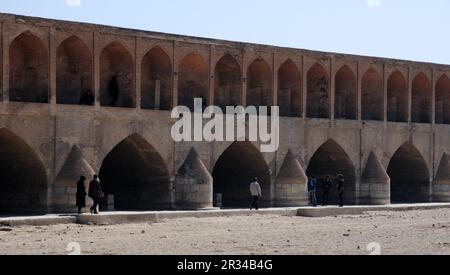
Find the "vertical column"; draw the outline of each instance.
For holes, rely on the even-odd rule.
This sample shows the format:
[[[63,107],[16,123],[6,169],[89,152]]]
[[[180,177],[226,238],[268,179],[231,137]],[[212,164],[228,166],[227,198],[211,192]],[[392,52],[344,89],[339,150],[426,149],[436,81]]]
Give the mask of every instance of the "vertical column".
[[[173,65],[172,63],[173,69],[173,81],[172,102],[173,106],[171,107],[176,107],[178,104],[178,65],[177,50],[178,43],[175,41],[173,41],[173,50],[172,55]]]
[[[388,78],[386,65],[384,62],[382,67],[383,83],[383,90],[384,96],[383,94],[384,113],[384,118],[385,124],[387,124],[388,118]]]
[[[215,58],[215,49],[213,45],[210,45],[209,58],[209,96],[207,105],[214,105],[215,100],[214,96],[215,96]]]
[[[431,82],[432,88],[431,86],[432,91],[431,106],[432,106],[431,111],[432,124],[435,125],[436,123],[436,91],[435,74],[435,70],[433,69],[431,69]]]
[[[278,106],[278,72],[277,70],[279,63],[276,52],[275,51],[272,55],[272,64],[273,84],[272,82],[273,87],[273,91],[272,102],[271,101],[272,106]]]
[[[49,79],[50,95],[49,99],[52,106],[56,106],[56,88],[57,90],[56,81],[56,69],[57,71],[56,64],[56,45],[57,47],[55,40],[55,30],[52,26],[49,31]]]
[[[246,50],[244,50],[242,56],[242,106],[246,107],[247,105],[247,80],[248,82],[247,75],[247,62],[248,64],[247,57],[248,54],[247,54]]]
[[[411,78],[412,71],[410,66],[408,66],[408,71],[407,75],[408,87],[408,123],[410,124],[412,121],[412,83]]]
[[[362,119],[362,74],[363,74],[361,66],[361,62],[358,58],[357,65],[357,108],[357,120],[361,121]]]
[[[6,33],[6,24],[2,23],[1,27],[2,35],[2,42],[1,40],[2,46],[2,95],[4,103],[9,101],[9,47],[8,43],[9,39],[9,35],[7,31]]]
[[[301,70],[302,76],[302,115],[304,119],[305,122],[307,118],[308,100],[308,87],[307,70],[305,62],[305,56],[302,56],[302,66]]]
[[[161,81],[160,79],[156,79],[155,82],[155,104],[154,109],[156,110],[160,110],[161,108]]]
[[[99,33],[95,32],[94,34],[93,32],[93,74],[95,97],[95,106],[96,108],[100,107],[101,103],[100,79],[100,54],[101,56],[100,47],[100,37]]]
[[[330,104],[329,108],[330,112],[330,118],[332,122],[334,122],[335,116],[335,71],[335,60],[333,56],[330,60],[330,100],[329,98]]]
[[[136,36],[135,41],[135,99],[137,111],[141,109],[142,90],[141,92],[141,78],[142,80],[141,73],[142,75],[141,68],[141,52],[140,48],[141,42],[141,38]],[[155,104],[156,106],[156,102],[155,100]]]

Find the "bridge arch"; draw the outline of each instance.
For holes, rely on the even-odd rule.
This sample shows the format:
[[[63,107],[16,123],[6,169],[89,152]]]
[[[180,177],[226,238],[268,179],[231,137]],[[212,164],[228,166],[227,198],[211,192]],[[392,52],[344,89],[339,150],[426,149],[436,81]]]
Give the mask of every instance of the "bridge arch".
[[[395,122],[408,122],[408,87],[405,79],[403,75],[398,71],[393,72],[388,79],[388,121]]]
[[[214,93],[215,105],[221,107],[225,111],[226,106],[242,106],[242,74],[240,65],[232,55],[226,54],[217,62],[215,70],[215,84]]]
[[[147,109],[170,110],[172,103],[172,64],[170,58],[164,50],[157,46],[148,51],[142,59],[141,76],[142,74],[141,87],[142,92],[141,99],[141,106],[143,109]]]
[[[429,80],[425,74],[421,72],[414,79],[412,83],[412,122],[421,123],[431,123],[432,119],[431,120],[432,112],[432,97],[431,84]]]
[[[10,101],[44,103],[49,103],[49,73],[48,50],[43,41],[29,31],[25,31],[14,39],[10,46],[10,81]]]
[[[402,203],[429,202],[430,196],[430,174],[425,160],[419,150],[412,143],[405,143],[395,152],[390,161],[387,171],[388,174],[391,179],[391,201],[394,203]]]
[[[202,56],[197,53],[191,53],[186,56],[182,60],[179,67],[178,90],[178,105],[187,106],[193,111],[195,98],[203,98],[205,104],[207,105],[209,102],[208,94],[209,80],[209,66]]]
[[[45,167],[36,152],[24,141],[18,136],[8,129],[2,128],[0,132],[0,213],[4,214],[9,213],[45,213],[47,210],[48,200],[47,196],[48,192],[48,180]]]
[[[171,202],[170,174],[163,159],[156,149],[142,137],[137,134],[133,134],[125,139],[116,146],[111,151],[105,158],[102,163],[99,174],[103,189],[107,195],[114,195],[115,210],[148,210],[169,209],[172,207]]]
[[[258,177],[262,190],[263,196],[262,201],[262,205],[269,206],[270,204],[271,177],[269,168],[265,161],[261,152],[250,142],[235,142],[224,151],[215,164],[213,171],[213,187],[214,199],[216,199],[218,194],[222,194],[222,202],[224,207],[248,207],[250,202],[249,185],[255,177]]]
[[[336,73],[335,80],[335,118],[352,119],[357,119],[357,87],[355,74],[353,72],[346,64]]]
[[[299,69],[297,65],[290,59],[289,59],[283,63],[279,69],[278,74],[278,104],[280,107],[280,115],[285,116],[300,117],[302,114],[302,103],[301,80],[301,74]]]
[[[383,80],[380,74],[374,69],[370,68],[362,77],[362,120],[371,120],[380,121],[384,120],[384,95]]]
[[[57,104],[79,104],[82,95],[89,90],[93,93],[93,81],[92,72],[93,74],[92,57],[91,52],[84,42],[78,36],[71,36],[62,42],[57,49],[57,68],[56,72],[57,94]]]
[[[448,76],[444,74],[439,79],[436,85],[436,123],[441,124],[450,124],[450,80]]]
[[[307,118],[330,118],[330,82],[329,75],[326,69],[320,64],[316,63],[309,70],[307,74]]]
[[[104,48],[100,56],[100,101],[102,106],[133,108],[135,107],[134,70],[133,59],[129,51],[120,42],[114,41]],[[118,86],[119,93],[118,98],[114,105],[113,97],[110,94],[111,86]]]
[[[347,205],[355,203],[356,175],[355,167],[351,159],[342,147],[334,140],[328,140],[314,153],[309,162],[307,172],[307,176],[314,176],[319,180],[318,197],[319,201],[322,202],[322,190],[321,185],[327,176],[331,176],[332,180],[334,181],[339,173],[344,176],[345,184],[345,196]],[[337,191],[334,187],[330,195],[330,201],[333,205],[338,203]]]
[[[261,106],[272,106],[273,77],[271,68],[267,62],[261,57],[259,57],[252,62],[248,68],[247,75],[247,95],[246,106],[254,106],[258,108]]]

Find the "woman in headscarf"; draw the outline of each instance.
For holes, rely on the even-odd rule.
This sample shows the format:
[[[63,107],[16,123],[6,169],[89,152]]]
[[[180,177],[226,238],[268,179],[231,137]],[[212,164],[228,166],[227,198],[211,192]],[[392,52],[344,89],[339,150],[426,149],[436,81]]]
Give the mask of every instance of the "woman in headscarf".
[[[81,214],[81,210],[86,207],[86,195],[87,195],[85,187],[85,183],[86,177],[82,176],[81,176],[79,181],[77,183],[76,203],[76,207],[78,207],[78,214]]]

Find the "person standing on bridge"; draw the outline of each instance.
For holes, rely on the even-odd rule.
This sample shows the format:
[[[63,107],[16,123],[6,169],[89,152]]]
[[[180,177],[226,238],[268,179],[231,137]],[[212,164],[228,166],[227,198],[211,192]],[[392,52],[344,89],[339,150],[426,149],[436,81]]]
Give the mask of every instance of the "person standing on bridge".
[[[258,178],[255,178],[253,182],[250,185],[250,192],[253,199],[252,203],[250,207],[250,210],[254,210],[252,209],[255,208],[255,210],[259,210],[258,203],[259,198],[262,197],[262,192],[261,187],[258,181]]]
[[[98,214],[98,208],[100,201],[104,196],[104,194],[102,190],[98,176],[99,175],[94,175],[94,179],[90,182],[89,187],[88,195],[93,201],[93,205],[90,210],[91,214]]]
[[[328,206],[329,201],[329,197],[331,189],[333,184],[330,176],[328,175],[322,185],[323,195],[322,202],[322,206]]]
[[[119,93],[120,93],[118,81],[117,80],[117,76],[114,75],[110,81],[108,86],[108,90],[109,94],[111,97],[111,105],[112,107],[116,107],[118,99],[119,99]]]
[[[82,214],[81,210],[86,207],[86,195],[87,195],[85,187],[85,183],[86,177],[82,176],[81,176],[79,181],[77,183],[76,202],[76,207],[78,207],[78,214]]]
[[[339,198],[339,202],[340,202],[339,206],[342,207],[344,206],[344,176],[341,174],[339,174],[337,178],[337,184],[336,182]]]

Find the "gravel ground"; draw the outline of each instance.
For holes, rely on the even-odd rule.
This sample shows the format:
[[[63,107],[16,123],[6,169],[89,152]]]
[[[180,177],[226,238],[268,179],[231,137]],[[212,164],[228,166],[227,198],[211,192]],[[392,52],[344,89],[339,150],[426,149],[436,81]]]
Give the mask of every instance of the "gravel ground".
[[[133,224],[108,226],[66,225],[12,228],[12,232],[0,227],[0,254],[68,254],[68,243],[79,242],[81,254],[99,254],[103,255],[118,254],[171,254],[196,254],[226,254],[250,255],[273,254],[277,255],[320,254],[369,254],[368,247],[370,243],[378,243],[382,254],[443,254],[450,255],[450,210],[439,210],[400,212],[374,212],[359,216],[345,216],[320,218],[286,217],[269,215],[265,216],[222,218],[191,218],[170,220],[155,224]]]

